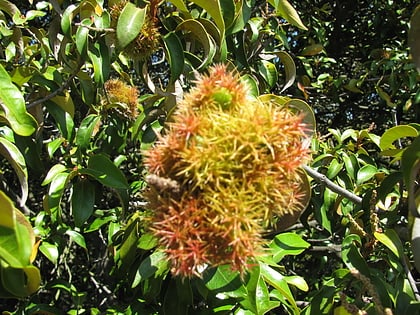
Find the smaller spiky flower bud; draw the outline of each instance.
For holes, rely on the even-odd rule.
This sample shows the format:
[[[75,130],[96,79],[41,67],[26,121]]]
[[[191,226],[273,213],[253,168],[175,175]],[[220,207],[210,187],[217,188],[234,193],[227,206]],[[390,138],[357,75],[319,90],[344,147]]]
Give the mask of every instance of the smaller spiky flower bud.
[[[137,88],[129,85],[118,79],[112,79],[107,81],[104,85],[106,93],[106,98],[104,102],[106,108],[118,108],[121,113],[125,116],[131,119],[135,119],[138,114],[138,92]]]

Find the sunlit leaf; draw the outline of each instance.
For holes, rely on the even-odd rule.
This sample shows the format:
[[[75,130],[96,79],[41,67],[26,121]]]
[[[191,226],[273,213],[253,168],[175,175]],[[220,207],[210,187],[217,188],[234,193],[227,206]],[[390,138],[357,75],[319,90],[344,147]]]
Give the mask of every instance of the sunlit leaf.
[[[139,285],[140,282],[148,278],[152,277],[156,277],[164,272],[168,271],[169,263],[167,257],[164,252],[160,251],[156,251],[149,256],[144,259],[140,265],[135,275],[134,280],[131,287],[133,288]]]
[[[407,125],[400,125],[389,128],[383,134],[380,139],[380,143],[379,143],[381,150],[391,149],[396,147],[393,144],[395,141],[406,137],[417,137],[419,133],[414,127]]]
[[[128,187],[127,179],[122,172],[109,158],[102,154],[97,154],[92,156],[89,160],[88,164],[88,168],[78,170],[82,174],[86,174],[91,176],[105,186],[122,189],[127,189]]]
[[[87,149],[92,140],[94,130],[97,126],[100,120],[100,116],[96,114],[91,114],[87,116],[86,116],[81,123],[79,128],[77,131],[75,141],[78,146],[82,149]]]
[[[298,235],[294,233],[289,232],[287,233],[283,233],[276,235],[272,242],[269,245],[272,250],[271,252],[273,256],[274,261],[281,261],[285,255],[297,255],[301,253],[311,245],[304,240]]]
[[[86,26],[91,26],[92,24],[92,20],[88,18],[83,20],[77,30],[75,39],[76,47],[80,55],[85,56],[87,52],[89,30]]]
[[[71,240],[84,249],[87,250],[86,243],[84,236],[80,233],[76,231],[72,230],[68,230],[64,233],[67,234],[70,238]]]
[[[387,229],[383,232],[374,232],[374,235],[377,240],[383,244],[395,254],[399,259],[403,259],[401,258],[404,257],[404,250],[403,245],[400,238],[396,232],[391,229]]]
[[[219,0],[193,0],[191,1],[195,3],[198,5],[208,12],[214,20],[214,21],[219,29],[221,34],[221,37],[224,38],[225,30],[225,23],[224,21],[222,9]]]
[[[117,29],[116,29],[118,48],[123,49],[138,36],[145,21],[147,8],[140,8],[136,7],[132,2],[128,2],[123,9],[118,19]]]
[[[22,136],[28,136],[35,132],[37,125],[36,120],[27,112],[24,98],[19,89],[13,84],[9,75],[5,69],[0,63],[0,117],[4,117],[14,132]]]
[[[291,4],[286,0],[269,0],[268,2],[274,7],[278,15],[279,15],[293,25],[296,26],[301,29],[306,30],[307,30],[306,26],[303,24],[297,12]]]
[[[378,171],[376,167],[372,165],[368,164],[366,165],[365,165],[358,170],[356,178],[357,180],[357,184],[361,184],[367,181],[373,177],[377,172]]]
[[[320,44],[313,44],[308,46],[307,46],[301,51],[300,55],[305,56],[312,56],[316,55],[320,53],[324,50],[324,47]]]
[[[50,243],[46,241],[43,241],[39,247],[40,252],[46,256],[48,260],[55,264],[57,263],[59,256],[59,254],[57,246]]]
[[[72,28],[73,17],[78,14],[79,8],[79,7],[73,4],[68,5],[62,15],[61,22],[61,30],[62,28],[64,34],[70,37],[71,36]]]
[[[278,73],[276,67],[273,63],[266,60],[261,60],[258,65],[258,73],[262,76],[269,87],[270,88],[274,87],[274,86],[278,79]]]

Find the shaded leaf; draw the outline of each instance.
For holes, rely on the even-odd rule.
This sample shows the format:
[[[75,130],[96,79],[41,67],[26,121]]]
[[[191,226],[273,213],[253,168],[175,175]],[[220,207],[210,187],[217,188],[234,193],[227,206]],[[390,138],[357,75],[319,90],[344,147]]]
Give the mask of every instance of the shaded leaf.
[[[92,140],[94,130],[100,120],[100,116],[96,114],[91,114],[87,116],[86,116],[81,123],[79,128],[77,131],[75,141],[79,148],[83,149],[87,149]]]
[[[74,184],[73,185],[73,190],[71,200],[71,206],[73,218],[76,226],[79,227],[83,225],[89,218],[92,214],[94,209],[95,199],[95,187],[88,179],[82,179]]]
[[[418,71],[420,72],[420,39],[419,41],[420,35],[420,5],[418,5],[415,9],[411,17],[410,22],[410,28],[408,34],[408,42],[413,61],[414,62],[416,66]]]
[[[404,256],[404,250],[403,245],[400,238],[397,233],[393,230],[392,229],[388,229],[384,232],[374,232],[374,234],[375,238],[393,252],[393,254],[401,260]]]
[[[15,171],[18,177],[20,183],[22,196],[21,197],[20,204],[23,205],[25,204],[28,196],[28,174],[26,166],[25,158],[24,157],[19,150],[13,143],[9,141],[4,138],[0,137],[0,154],[7,159]]]
[[[177,80],[181,74],[184,68],[184,61],[185,59],[182,44],[177,36],[174,32],[170,32],[164,36],[163,39],[167,54],[169,58],[168,62],[169,62],[171,73],[171,81],[173,82]]]

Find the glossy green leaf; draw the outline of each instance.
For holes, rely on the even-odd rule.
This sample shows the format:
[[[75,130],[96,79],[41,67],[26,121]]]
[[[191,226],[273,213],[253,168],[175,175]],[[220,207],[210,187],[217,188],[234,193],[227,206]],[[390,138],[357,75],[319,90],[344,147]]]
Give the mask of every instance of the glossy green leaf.
[[[282,17],[288,21],[288,22],[297,27],[304,30],[307,30],[306,26],[303,24],[297,12],[291,4],[286,0],[269,0],[268,2],[272,5],[273,5],[277,13]]]
[[[381,150],[392,149],[396,147],[392,144],[398,140],[407,137],[416,137],[420,134],[419,133],[414,127],[407,125],[400,125],[389,128],[385,131],[382,136],[381,136],[379,145]]]
[[[88,46],[88,56],[92,63],[94,71],[94,82],[102,86],[107,79],[108,79],[110,71],[111,66],[110,65],[110,61],[109,50],[108,46],[104,40],[98,40],[92,45]]]
[[[34,233],[32,227],[24,215],[19,210],[15,208],[14,204],[4,192],[0,190],[0,258],[8,265],[15,268],[22,268],[29,265],[31,262],[35,240]]]
[[[75,39],[76,47],[78,51],[81,56],[85,56],[87,52],[89,34],[89,30],[86,26],[91,26],[93,21],[89,18],[82,20],[78,29],[77,28]]]
[[[301,236],[291,232],[286,233],[282,233],[275,236],[275,237],[269,245],[272,250],[273,259],[277,262],[282,260],[284,256],[289,255],[298,255],[306,249],[310,247],[310,243],[307,242],[301,238]]]
[[[50,212],[54,220],[60,220],[60,213],[61,209],[60,205],[63,193],[67,183],[69,177],[69,173],[65,172],[61,172],[56,174],[51,180],[45,205],[46,210]]]
[[[71,240],[84,249],[87,250],[86,243],[84,236],[80,233],[76,231],[72,230],[68,230],[64,233],[69,236]]]
[[[214,40],[207,32],[203,24],[196,20],[190,19],[182,22],[177,26],[176,31],[183,31],[191,34],[202,46],[204,50],[204,55],[201,64],[197,65],[197,70],[205,67],[209,65],[212,61],[216,53],[216,46]]]
[[[137,247],[144,250],[150,250],[154,248],[158,245],[158,242],[156,238],[153,234],[149,233],[145,233],[147,234],[143,234],[140,238]]]
[[[390,249],[393,254],[400,259],[403,259],[404,255],[404,248],[400,238],[396,232],[392,229],[387,229],[383,232],[374,232],[374,234],[375,238],[389,249]]]
[[[366,276],[369,276],[369,269],[364,257],[360,254],[359,247],[363,245],[359,236],[354,234],[350,234],[343,240],[342,245],[342,259],[343,261],[349,269],[353,269],[353,268],[357,270]]]
[[[48,110],[54,118],[61,133],[63,137],[69,141],[71,141],[73,137],[74,133],[74,123],[70,113],[66,111],[61,107],[54,103],[47,100],[46,105],[46,106]]]
[[[71,206],[73,218],[76,226],[80,227],[89,219],[92,214],[94,209],[95,199],[95,188],[94,184],[87,179],[81,179],[73,185],[73,190],[71,200]]]
[[[298,306],[297,308],[296,302],[292,293],[286,281],[284,276],[276,270],[269,266],[260,262],[261,274],[265,281],[279,291],[281,295],[291,306],[295,311],[298,311]]]
[[[343,167],[343,163],[338,162],[338,160],[337,159],[333,159],[328,167],[328,169],[326,175],[329,179],[333,179],[342,171]]]
[[[30,136],[37,128],[37,122],[26,110],[25,100],[19,89],[13,84],[9,75],[5,69],[0,63],[0,117],[4,117],[15,133],[22,136]]]
[[[100,120],[100,116],[96,114],[91,114],[87,116],[86,116],[81,123],[79,128],[77,131],[75,141],[79,148],[83,149],[87,149],[91,143],[94,130],[97,126]]]
[[[66,141],[66,139],[62,138],[57,138],[46,144],[47,151],[50,158],[52,158],[57,150],[62,147],[63,143],[67,142]]]
[[[225,23],[224,21],[222,9],[220,4],[220,0],[193,0],[191,1],[195,3],[201,7],[205,10],[210,14],[221,33],[221,37],[224,38],[225,30]]]
[[[19,297],[21,298],[26,297],[34,293],[39,289],[41,281],[40,271],[37,267],[29,265],[22,268],[14,268],[1,263],[0,270],[0,276],[3,287],[15,297]]]
[[[156,277],[169,270],[169,262],[165,253],[161,251],[156,251],[144,259],[137,270],[131,287],[133,288],[139,285],[141,281],[143,281],[151,277]]]
[[[289,285],[292,285],[296,287],[302,291],[307,292],[309,291],[309,287],[307,283],[303,277],[299,276],[285,276],[284,278]]]
[[[163,39],[168,58],[169,66],[170,64],[171,78],[172,83],[176,81],[182,73],[184,68],[184,60],[185,60],[183,48],[181,42],[177,36],[174,32],[170,32],[164,36]]]
[[[296,78],[296,66],[294,61],[292,57],[287,52],[281,51],[279,52],[275,52],[275,55],[279,57],[283,65],[285,70],[285,74],[286,78],[285,83],[280,93],[284,92],[286,89],[293,85],[294,82]]]
[[[28,196],[28,174],[26,166],[25,158],[16,146],[11,142],[4,138],[0,137],[0,154],[7,159],[15,171],[18,177],[20,183],[22,196],[21,195],[20,204],[23,205],[25,204]]]
[[[258,81],[254,77],[249,74],[244,74],[246,75],[241,76],[241,81],[245,82],[245,83],[248,87],[249,92],[252,96],[253,97],[257,98],[258,97],[260,93],[258,85]]]
[[[67,6],[61,17],[61,28],[63,31],[63,33],[69,37],[71,37],[72,28],[72,24],[74,16],[77,15],[78,11],[79,11],[79,7],[73,4]]]
[[[193,304],[193,295],[191,285],[189,281],[185,281],[179,278],[174,278],[169,284],[168,289],[165,295],[163,302],[163,314],[170,314],[189,315],[189,306]]]
[[[91,176],[105,186],[114,188],[123,189],[128,189],[128,183],[126,178],[122,172],[108,157],[103,154],[96,154],[91,157],[88,162],[88,168],[81,169],[78,171],[82,174],[86,174]]]
[[[420,37],[420,5],[417,5],[411,17],[410,22],[410,26],[408,34],[408,43],[410,48],[411,56],[412,54],[412,59],[416,66],[418,71],[420,72],[420,43],[419,39]]]
[[[128,2],[123,9],[118,19],[117,27],[116,31],[118,47],[121,49],[123,49],[138,36],[144,23],[146,14],[147,8],[139,8],[131,2]]]
[[[301,51],[300,55],[305,56],[313,56],[317,55],[323,51],[324,49],[323,45],[319,44],[313,44],[308,46],[307,46]]]
[[[211,270],[206,270],[203,279],[207,288],[212,291],[216,294],[219,293],[226,297],[240,298],[246,295],[247,291],[241,280],[238,272],[232,271],[230,265],[224,265],[216,268],[212,268]]]
[[[63,165],[61,164],[54,164],[48,172],[45,178],[41,184],[42,186],[47,185],[50,183],[57,174],[62,173],[68,169]]]
[[[4,0],[0,0],[0,10],[6,13],[11,17],[15,16],[16,15],[21,15],[21,13],[18,7],[10,1]]]
[[[368,164],[366,165],[365,165],[358,170],[356,178],[357,178],[357,184],[359,185],[371,179],[377,172],[378,171],[376,167],[372,165]]]
[[[50,261],[54,264],[58,264],[57,263],[59,256],[59,252],[57,246],[46,241],[43,241],[39,247],[40,252]]]
[[[270,88],[274,87],[278,79],[278,73],[275,65],[272,63],[266,60],[261,60],[258,65],[258,73],[262,76],[269,87]]]

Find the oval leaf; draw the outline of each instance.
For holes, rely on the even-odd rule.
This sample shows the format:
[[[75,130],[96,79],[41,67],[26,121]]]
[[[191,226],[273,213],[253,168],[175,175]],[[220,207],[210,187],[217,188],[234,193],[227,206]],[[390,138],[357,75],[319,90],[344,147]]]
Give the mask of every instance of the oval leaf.
[[[274,6],[277,13],[286,20],[293,25],[296,26],[301,29],[306,30],[307,30],[306,26],[303,24],[297,12],[291,4],[286,0],[269,0],[269,3]]]
[[[407,125],[399,125],[386,130],[382,136],[381,136],[379,145],[381,150],[392,149],[396,147],[392,144],[397,140],[406,137],[417,137],[418,135],[418,131],[414,127]]]
[[[8,122],[13,131],[19,135],[24,136],[29,136],[37,129],[37,122],[26,110],[25,101],[23,96],[19,89],[14,85],[8,73],[0,63],[0,107],[2,111],[0,109],[0,116],[4,117]]]
[[[25,158],[24,157],[16,146],[11,142],[5,139],[0,137],[0,154],[7,159],[15,171],[18,177],[21,187],[22,196],[21,197],[20,204],[23,205],[25,204],[28,196],[28,174],[26,166]]]
[[[122,172],[109,158],[102,154],[93,155],[89,160],[87,169],[80,169],[79,172],[83,174],[87,174],[90,175],[102,184],[109,187],[123,189],[128,189],[128,183],[126,178]]]
[[[375,166],[368,164],[360,168],[357,173],[357,184],[361,184],[367,181],[373,177],[377,172],[377,168]]]
[[[76,226],[79,227],[83,225],[89,218],[92,214],[94,209],[95,199],[95,187],[88,179],[83,179],[73,185],[73,190],[71,202],[71,206],[73,218]]]
[[[163,38],[164,43],[167,54],[169,60],[168,61],[170,66],[171,76],[171,80],[172,82],[176,81],[181,74],[184,68],[184,60],[185,60],[183,48],[181,43],[179,39],[174,32],[169,32],[171,33],[166,34]]]
[[[118,48],[123,49],[138,36],[144,23],[146,14],[146,8],[141,9],[137,7],[132,3],[128,2],[121,12],[121,13],[118,19],[116,32],[117,38]]]

